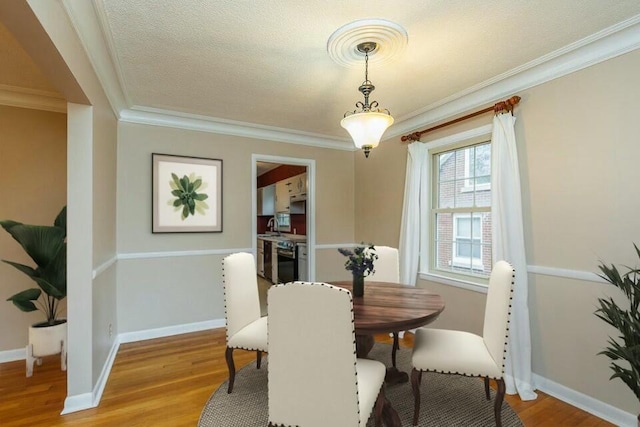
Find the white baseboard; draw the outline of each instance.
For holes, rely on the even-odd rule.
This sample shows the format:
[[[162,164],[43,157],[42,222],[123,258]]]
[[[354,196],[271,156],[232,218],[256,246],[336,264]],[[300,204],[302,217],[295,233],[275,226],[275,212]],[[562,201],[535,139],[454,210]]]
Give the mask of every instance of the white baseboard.
[[[99,405],[104,389],[120,345],[119,339],[116,338],[107,357],[101,373],[97,381],[92,393],[88,393],[72,396],[68,396],[65,400],[63,411],[60,413],[63,415],[88,409],[96,407]]]
[[[63,415],[88,409],[95,407],[93,400],[93,393],[84,393],[82,394],[69,396],[65,399],[63,411],[60,413]]]
[[[176,335],[223,327],[224,327],[226,323],[225,319],[214,319],[206,321],[172,326],[154,329],[153,329],[123,333],[118,336],[120,343],[127,343]]]
[[[584,394],[557,383],[553,381],[533,373],[532,377],[537,389],[547,394],[614,424],[623,427],[637,427],[637,416],[622,410]]]
[[[0,363],[3,363],[26,359],[26,351],[24,347],[19,349],[9,350],[4,351],[0,351]]]
[[[118,335],[114,341],[110,351],[108,355],[100,375],[94,387],[92,395],[93,399],[93,406],[97,407],[99,404],[107,382],[109,376],[119,348],[120,344],[120,340]]]

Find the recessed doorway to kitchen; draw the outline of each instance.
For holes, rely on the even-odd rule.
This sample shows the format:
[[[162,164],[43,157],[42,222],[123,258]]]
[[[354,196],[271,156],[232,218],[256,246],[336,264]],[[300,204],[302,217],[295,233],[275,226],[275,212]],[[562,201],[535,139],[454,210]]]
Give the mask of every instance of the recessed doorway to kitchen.
[[[267,159],[271,161],[255,159],[255,232],[256,258],[261,305],[264,314],[266,314],[266,295],[269,288],[274,284],[300,280],[305,281],[310,280],[309,255],[308,247],[310,233],[315,225],[309,220],[313,217],[309,210],[311,198],[309,180],[309,172],[310,166],[296,159],[291,163],[283,159]]]

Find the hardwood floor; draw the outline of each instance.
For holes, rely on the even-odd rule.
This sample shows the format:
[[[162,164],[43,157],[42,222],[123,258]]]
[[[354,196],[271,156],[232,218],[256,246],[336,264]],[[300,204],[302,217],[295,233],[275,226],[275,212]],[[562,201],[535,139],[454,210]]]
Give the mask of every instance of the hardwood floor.
[[[66,394],[66,373],[60,371],[59,359],[55,357],[46,359],[42,366],[35,366],[33,378],[26,378],[24,361],[0,364],[0,427],[27,426],[166,426],[196,426],[201,411],[208,398],[228,376],[224,355],[225,345],[225,329],[206,331],[121,345],[99,407],[65,416],[60,416]],[[506,400],[519,415],[525,426],[565,426],[596,427],[613,425],[538,391],[538,400],[522,403],[517,397],[507,396]],[[235,351],[237,369],[255,359],[255,352]],[[412,334],[407,334],[400,344],[410,347],[413,343]],[[391,342],[388,337],[380,336],[379,341]]]

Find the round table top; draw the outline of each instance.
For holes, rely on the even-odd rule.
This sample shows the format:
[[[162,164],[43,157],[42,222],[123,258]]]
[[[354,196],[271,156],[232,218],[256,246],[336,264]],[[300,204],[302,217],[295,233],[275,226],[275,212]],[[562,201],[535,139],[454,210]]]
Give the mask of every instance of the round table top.
[[[355,329],[357,334],[368,334],[389,333],[403,331],[421,327],[435,320],[445,308],[444,298],[421,288],[393,283],[366,281],[364,285],[364,297],[353,297]],[[339,281],[330,284],[352,291],[352,281]]]

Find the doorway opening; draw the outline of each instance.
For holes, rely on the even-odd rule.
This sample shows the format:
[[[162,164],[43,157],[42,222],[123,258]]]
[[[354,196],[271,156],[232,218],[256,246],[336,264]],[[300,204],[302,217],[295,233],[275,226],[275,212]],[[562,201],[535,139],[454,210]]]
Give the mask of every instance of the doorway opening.
[[[312,249],[315,245],[314,190],[315,160],[253,155],[253,229],[252,238],[258,276],[258,283],[262,314],[266,316],[266,295],[269,288],[275,284],[293,281],[312,281],[314,274],[314,253]]]

